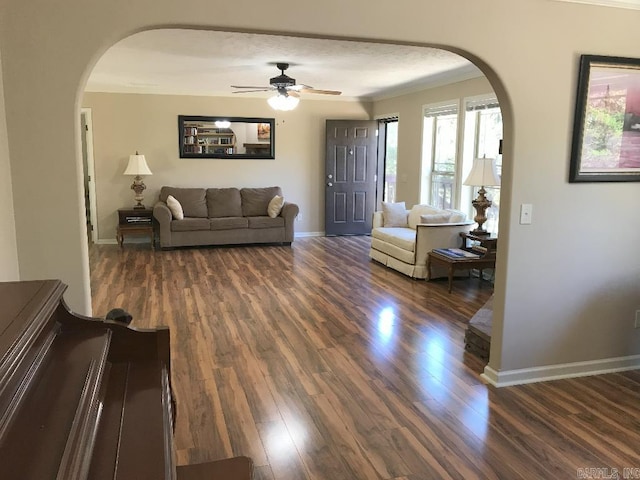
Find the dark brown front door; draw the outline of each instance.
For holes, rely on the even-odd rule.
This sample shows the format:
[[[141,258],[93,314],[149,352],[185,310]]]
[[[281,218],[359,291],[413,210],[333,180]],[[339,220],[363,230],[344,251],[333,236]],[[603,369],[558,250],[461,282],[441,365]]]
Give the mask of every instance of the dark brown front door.
[[[377,121],[361,121],[327,120],[326,125],[325,209],[325,235],[356,235],[371,234],[372,218],[375,206],[377,154]]]

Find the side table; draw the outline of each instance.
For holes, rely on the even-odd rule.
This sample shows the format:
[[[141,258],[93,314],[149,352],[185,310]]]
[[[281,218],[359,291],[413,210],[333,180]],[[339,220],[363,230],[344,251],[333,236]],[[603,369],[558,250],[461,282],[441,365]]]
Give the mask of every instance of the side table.
[[[152,209],[147,208],[143,209],[118,209],[118,222],[116,238],[121,249],[123,247],[124,237],[127,235],[139,236],[141,235],[150,237],[151,248],[155,251],[155,236],[153,214]]]
[[[461,249],[475,253],[480,257],[474,258],[452,257],[436,251],[429,252],[427,260],[427,268],[430,279],[431,277],[431,268],[432,264],[437,264],[447,268],[448,274],[448,292],[451,293],[453,276],[456,270],[465,270],[478,269],[480,272],[480,278],[482,281],[482,269],[489,268],[495,269],[497,241],[497,237],[479,236],[463,231],[460,235],[462,242]],[[467,241],[478,242],[477,246],[468,247]]]

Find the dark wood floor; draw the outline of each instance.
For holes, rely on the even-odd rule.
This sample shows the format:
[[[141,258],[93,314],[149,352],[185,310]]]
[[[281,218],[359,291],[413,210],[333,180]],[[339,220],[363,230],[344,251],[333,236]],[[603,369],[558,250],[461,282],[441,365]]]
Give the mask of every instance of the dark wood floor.
[[[178,404],[176,443],[179,465],[247,454],[256,463],[255,479],[367,479],[526,479],[577,478],[579,468],[634,468],[640,467],[640,375],[638,371],[498,389],[484,385],[479,378],[484,363],[463,350],[464,325],[491,295],[491,284],[474,279],[455,279],[453,293],[448,295],[445,282],[414,281],[368,260],[369,237],[300,238],[290,247],[267,246],[189,249],[153,252],[146,245],[92,246],[90,253],[94,316],[104,315],[111,307],[122,307],[134,315],[134,327],[170,326],[172,338],[172,378]]]

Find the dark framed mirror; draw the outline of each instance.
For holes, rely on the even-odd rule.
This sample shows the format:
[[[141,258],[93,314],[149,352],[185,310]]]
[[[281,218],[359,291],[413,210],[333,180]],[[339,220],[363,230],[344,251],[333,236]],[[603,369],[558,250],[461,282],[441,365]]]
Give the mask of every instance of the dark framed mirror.
[[[178,115],[178,121],[180,158],[254,159],[275,159],[275,120],[270,118],[194,116]]]

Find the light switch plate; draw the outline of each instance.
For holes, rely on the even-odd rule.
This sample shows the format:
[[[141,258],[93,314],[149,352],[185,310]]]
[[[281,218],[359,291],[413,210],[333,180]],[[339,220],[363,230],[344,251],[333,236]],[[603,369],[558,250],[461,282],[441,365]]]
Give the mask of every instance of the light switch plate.
[[[531,224],[532,222],[532,204],[521,204],[520,215],[520,224],[525,225]]]

